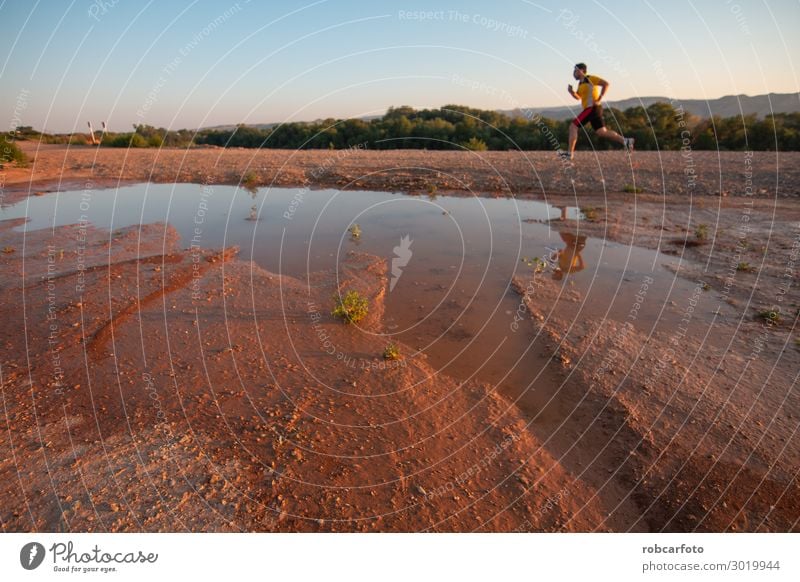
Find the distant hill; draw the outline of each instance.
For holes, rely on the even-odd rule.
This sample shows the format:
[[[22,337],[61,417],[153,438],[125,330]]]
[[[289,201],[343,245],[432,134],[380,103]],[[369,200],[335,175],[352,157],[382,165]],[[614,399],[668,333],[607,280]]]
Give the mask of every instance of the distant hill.
[[[681,104],[685,111],[690,114],[705,118],[715,115],[725,117],[754,114],[761,118],[772,113],[791,113],[800,112],[800,93],[789,93],[785,94],[772,93],[765,95],[752,96],[742,95],[732,95],[710,100],[694,99],[675,100],[675,105]],[[641,106],[646,107],[657,102],[664,102],[669,103],[670,99],[666,97],[642,97],[619,100],[609,100],[605,102],[607,106],[622,110],[632,107]],[[543,117],[558,120],[567,119],[575,115],[577,108],[561,107],[533,107],[528,110],[539,114]],[[514,117],[523,115],[520,109],[500,111]]]

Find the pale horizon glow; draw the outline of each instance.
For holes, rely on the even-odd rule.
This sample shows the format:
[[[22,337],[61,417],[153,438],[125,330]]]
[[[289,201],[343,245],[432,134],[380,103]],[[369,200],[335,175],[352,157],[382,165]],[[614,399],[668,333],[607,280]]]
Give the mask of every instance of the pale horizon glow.
[[[566,92],[574,62],[582,61],[612,84],[606,100],[659,96],[680,99],[713,99],[728,95],[799,92],[800,88],[794,57],[800,54],[800,43],[794,30],[800,19],[800,3],[747,0],[708,2],[681,0],[669,4],[583,1],[567,2],[515,0],[491,4],[475,1],[360,3],[349,0],[309,0],[262,3],[245,0],[219,3],[202,0],[139,3],[122,0],[76,0],[70,3],[42,0],[30,3],[0,3],[0,89],[5,131],[21,124],[52,132],[85,131],[87,121],[107,121],[112,131],[128,131],[135,122],[173,129],[381,115],[389,106],[438,107],[451,103],[484,109],[575,105]]]

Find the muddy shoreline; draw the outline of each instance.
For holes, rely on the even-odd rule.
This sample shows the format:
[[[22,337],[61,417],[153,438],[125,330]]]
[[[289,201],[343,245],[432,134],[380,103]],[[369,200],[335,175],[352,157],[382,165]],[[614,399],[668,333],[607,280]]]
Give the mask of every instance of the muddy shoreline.
[[[574,319],[571,313],[582,297],[562,295],[554,280],[532,276],[516,280],[516,289],[559,382],[541,396],[545,419],[536,421],[485,382],[460,382],[438,373],[422,355],[387,367],[378,345],[329,316],[330,294],[347,287],[359,289],[374,306],[365,327],[380,331],[388,267],[383,259],[356,253],[347,256],[341,279],[328,272],[315,273],[312,286],[209,249],[200,256],[180,247],[175,231],[158,224],[109,232],[79,224],[23,234],[0,222],[3,392],[2,492],[3,531],[795,531],[799,526],[800,401],[795,390],[800,359],[797,340],[800,156],[784,154],[754,154],[746,177],[743,153],[696,152],[701,176],[689,197],[681,155],[636,154],[633,173],[621,153],[580,154],[578,164],[600,164],[576,178],[576,196],[552,154],[420,152],[302,152],[190,150],[136,151],[49,146],[29,152],[35,159],[30,169],[4,169],[4,205],[45,190],[94,188],[141,181],[237,184],[254,168],[256,184],[406,191],[420,195],[516,196],[592,210],[587,221],[556,221],[552,224],[605,240],[661,250],[674,272],[720,309],[713,328],[677,332],[696,296],[664,306],[664,317],[676,322],[676,330],[649,334],[610,318]],[[332,358],[320,341],[320,328],[336,349],[364,366]],[[778,306],[781,320],[765,322],[759,315]],[[633,183],[644,193],[623,193]]]

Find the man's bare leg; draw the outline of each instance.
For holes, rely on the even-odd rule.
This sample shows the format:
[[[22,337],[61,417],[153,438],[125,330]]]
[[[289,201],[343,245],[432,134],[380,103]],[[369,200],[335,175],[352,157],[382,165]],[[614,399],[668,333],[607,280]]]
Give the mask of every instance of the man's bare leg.
[[[578,127],[574,123],[570,123],[569,127],[568,142],[568,154],[571,159],[575,150],[578,137]]]
[[[625,139],[621,135],[616,132],[605,127],[603,127],[596,130],[596,133],[599,137],[613,141],[621,145],[625,145]]]

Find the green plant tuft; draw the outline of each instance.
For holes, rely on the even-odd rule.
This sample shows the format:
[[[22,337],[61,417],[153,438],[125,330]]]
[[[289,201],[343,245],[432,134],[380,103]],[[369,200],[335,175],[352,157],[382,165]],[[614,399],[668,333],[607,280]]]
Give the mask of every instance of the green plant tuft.
[[[384,359],[389,360],[395,360],[399,359],[400,355],[399,349],[394,343],[390,343],[384,348],[383,355]]]
[[[770,325],[777,325],[781,323],[782,319],[779,312],[775,310],[763,310],[758,313],[756,317],[760,320]]]
[[[20,167],[26,167],[28,162],[27,157],[19,148],[13,139],[9,139],[6,133],[0,135],[0,168],[6,163],[15,162]]]
[[[475,137],[471,137],[468,141],[463,143],[464,148],[471,151],[487,151],[488,147],[486,143],[482,140]]]
[[[347,292],[343,298],[339,295],[334,297],[336,304],[331,315],[341,318],[347,324],[360,322],[368,313],[368,300],[360,295],[357,291],[353,290]]]

